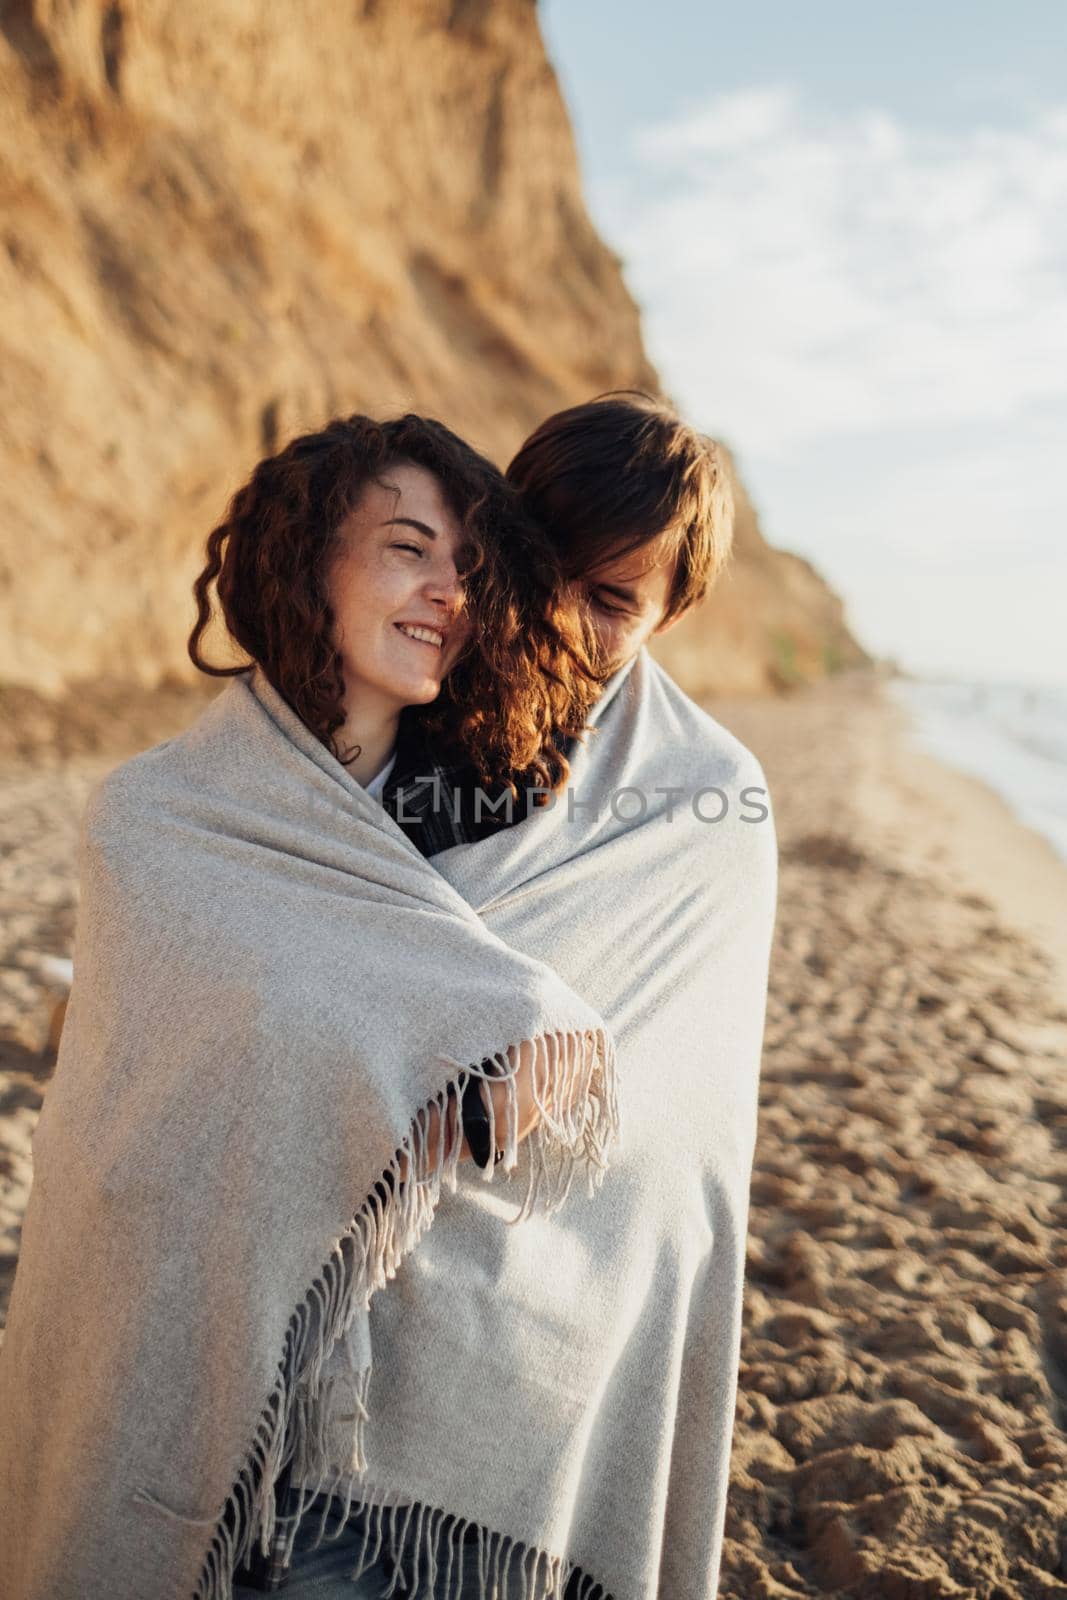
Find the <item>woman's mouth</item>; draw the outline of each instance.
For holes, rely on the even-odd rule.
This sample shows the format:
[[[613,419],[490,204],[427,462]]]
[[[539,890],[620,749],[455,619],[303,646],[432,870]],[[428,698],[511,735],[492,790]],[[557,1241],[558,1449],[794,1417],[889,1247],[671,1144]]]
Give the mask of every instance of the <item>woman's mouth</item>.
[[[395,625],[404,636],[439,651],[443,648],[444,636],[439,630],[423,625],[400,623]]]

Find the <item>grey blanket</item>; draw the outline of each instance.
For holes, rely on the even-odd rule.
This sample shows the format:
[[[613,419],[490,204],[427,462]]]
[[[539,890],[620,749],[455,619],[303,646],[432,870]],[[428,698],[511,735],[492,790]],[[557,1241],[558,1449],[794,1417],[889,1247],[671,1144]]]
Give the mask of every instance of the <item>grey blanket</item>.
[[[642,653],[609,683],[563,800],[494,838],[426,860],[298,720],[259,672],[233,682],[185,733],[125,763],[98,785],[84,815],[74,987],[59,1060],[34,1141],[35,1174],[0,1370],[0,1521],[8,1535],[0,1591],[22,1600],[185,1600],[229,1595],[239,1559],[297,1526],[274,1527],[274,1483],[286,1465],[309,1495],[324,1488],[369,1507],[367,1562],[385,1538],[404,1545],[407,1593],[452,1592],[461,1558],[477,1562],[485,1599],[559,1596],[574,1565],[613,1600],[710,1600],[717,1583],[737,1366],[746,1217],[776,873],[774,834],[760,765]],[[485,1172],[426,1142],[429,1112],[485,1061],[512,1075],[524,1041],[542,1117],[533,1135],[517,1144],[513,1093],[500,1137],[505,1161]],[[407,1183],[381,1184],[403,1151],[412,1163]]]

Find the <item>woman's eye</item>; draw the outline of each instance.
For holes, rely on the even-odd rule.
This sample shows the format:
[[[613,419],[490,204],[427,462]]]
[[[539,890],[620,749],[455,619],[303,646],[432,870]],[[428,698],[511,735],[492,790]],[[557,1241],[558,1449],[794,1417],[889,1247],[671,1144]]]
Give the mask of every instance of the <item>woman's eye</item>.
[[[623,608],[612,605],[599,596],[594,596],[594,605],[599,609],[607,613],[615,615],[620,615],[624,614]]]
[[[393,548],[411,551],[420,557],[424,554],[422,548],[410,543],[398,543],[393,543]]]

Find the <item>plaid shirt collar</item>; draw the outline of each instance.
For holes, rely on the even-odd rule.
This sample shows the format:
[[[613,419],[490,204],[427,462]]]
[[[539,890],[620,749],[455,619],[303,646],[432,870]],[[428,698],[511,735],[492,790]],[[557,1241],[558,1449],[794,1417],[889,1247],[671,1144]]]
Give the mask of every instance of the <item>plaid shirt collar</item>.
[[[471,842],[482,833],[473,829],[473,810],[468,800],[477,786],[477,775],[467,763],[438,755],[411,707],[401,713],[395,763],[380,798],[383,807],[424,856],[430,856],[459,843]]]
[[[528,804],[520,786],[518,796],[509,807],[506,799],[508,792],[503,786],[491,791],[483,788],[476,770],[468,761],[436,753],[413,707],[401,712],[395,763],[380,798],[384,808],[426,858],[458,844],[478,842],[526,818]],[[568,756],[577,741],[569,738],[563,747]]]

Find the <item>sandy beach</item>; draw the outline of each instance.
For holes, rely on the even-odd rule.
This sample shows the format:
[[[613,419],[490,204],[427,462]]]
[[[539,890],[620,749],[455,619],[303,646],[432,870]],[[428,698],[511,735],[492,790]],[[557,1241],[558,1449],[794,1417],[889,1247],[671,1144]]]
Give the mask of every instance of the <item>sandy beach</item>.
[[[708,708],[757,752],[771,784],[781,851],[780,906],[772,968],[750,1227],[744,1335],[721,1595],[746,1600],[815,1595],[906,1600],[1067,1597],[1067,867],[986,788],[909,747],[904,719],[873,675],[859,672],[773,700],[714,701]],[[92,781],[120,760],[186,725],[207,695],[178,689],[127,704],[118,688],[61,713],[23,694],[0,702],[0,1204],[0,1307],[7,1300],[30,1177],[30,1139],[52,1062],[46,1039],[54,997],[38,957],[68,954],[76,910],[74,850],[79,812]]]
[[[882,1600],[1003,1600],[1067,1595],[1067,870],[1044,841],[1020,826],[993,792],[908,747],[903,717],[870,680],[852,679],[806,690],[784,702],[716,703],[711,709],[761,756],[774,797],[781,852],[780,909],[773,960],[750,1225],[745,1322],[722,1596],[749,1600],[798,1595],[844,1595]]]

